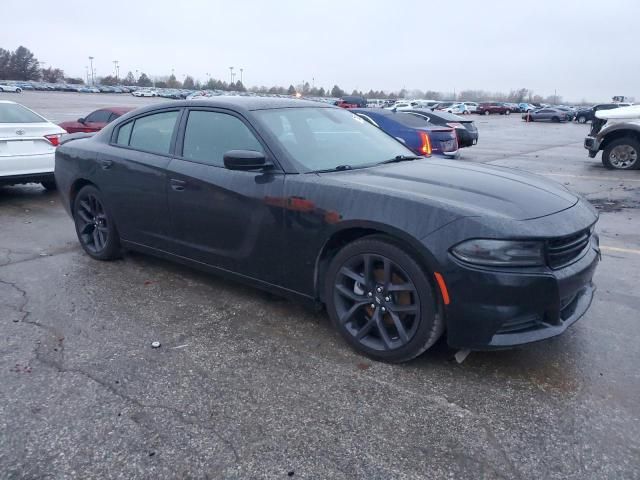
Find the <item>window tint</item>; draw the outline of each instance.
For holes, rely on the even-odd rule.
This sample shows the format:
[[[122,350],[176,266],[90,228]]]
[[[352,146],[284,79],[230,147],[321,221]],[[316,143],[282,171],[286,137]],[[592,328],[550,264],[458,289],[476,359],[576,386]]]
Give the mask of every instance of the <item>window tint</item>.
[[[130,121],[119,128],[117,137],[116,142],[118,145],[122,145],[127,146],[129,143],[130,136],[133,124],[133,121]]]
[[[99,110],[92,113],[86,117],[85,121],[88,122],[92,122],[107,123],[111,115],[111,112],[104,110]]]
[[[211,165],[224,166],[223,154],[231,150],[249,150],[263,152],[261,145],[245,124],[234,116],[222,113],[205,111],[190,111],[185,132],[182,156],[187,159],[198,161]]]
[[[130,147],[142,150],[163,154],[169,154],[171,139],[178,114],[177,110],[170,112],[164,112],[145,116],[135,120],[131,134],[129,144]]]

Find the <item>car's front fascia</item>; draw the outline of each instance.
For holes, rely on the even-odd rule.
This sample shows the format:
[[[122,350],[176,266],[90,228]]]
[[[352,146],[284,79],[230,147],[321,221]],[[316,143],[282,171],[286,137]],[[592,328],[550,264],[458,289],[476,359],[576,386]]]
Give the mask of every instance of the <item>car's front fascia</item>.
[[[426,250],[430,252],[435,263],[432,268],[441,275],[449,304],[443,304],[446,320],[448,344],[453,347],[479,350],[504,348],[545,339],[562,333],[585,313],[590,305],[595,289],[592,278],[600,257],[598,237],[594,230],[597,214],[586,200],[581,199],[573,207],[541,218],[519,221],[488,217],[464,217],[452,222],[421,240]],[[492,266],[476,264],[459,259],[453,252],[453,247],[471,239],[523,240],[541,242],[544,250],[544,265],[526,267]],[[588,232],[588,243],[566,264],[554,269],[549,264],[547,253],[550,242],[572,237],[578,232]]]

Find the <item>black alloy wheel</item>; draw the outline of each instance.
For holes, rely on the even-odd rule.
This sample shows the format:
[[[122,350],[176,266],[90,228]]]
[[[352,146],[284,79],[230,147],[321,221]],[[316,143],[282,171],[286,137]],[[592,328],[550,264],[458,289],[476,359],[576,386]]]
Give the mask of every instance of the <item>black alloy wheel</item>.
[[[336,255],[330,266],[326,281],[326,294],[327,308],[337,329],[355,349],[377,360],[392,362],[406,361],[421,354],[439,338],[444,328],[442,319],[433,292],[433,287],[416,261],[402,249],[382,237],[375,236],[362,239],[348,245]]]
[[[118,233],[112,218],[106,209],[99,190],[91,185],[87,185],[78,192],[74,202],[73,216],[79,241],[84,251],[93,258],[100,260],[111,260],[120,257],[120,243]]]

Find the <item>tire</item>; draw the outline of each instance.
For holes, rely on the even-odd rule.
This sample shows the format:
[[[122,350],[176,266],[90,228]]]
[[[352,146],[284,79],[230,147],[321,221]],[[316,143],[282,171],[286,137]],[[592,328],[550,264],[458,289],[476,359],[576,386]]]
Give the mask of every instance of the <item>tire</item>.
[[[511,111],[510,110],[506,110],[505,113],[505,115],[510,115]]]
[[[405,362],[421,354],[435,343],[444,331],[444,322],[433,285],[414,257],[386,237],[377,235],[363,238],[350,243],[337,253],[331,262],[325,278],[325,298],[327,310],[335,327],[353,349],[375,360],[394,363]]]
[[[53,191],[57,190],[57,186],[55,180],[50,180],[46,181],[40,182],[43,187],[47,190],[49,191]]]
[[[624,137],[611,141],[605,148],[602,155],[602,162],[605,167],[609,169],[631,170],[636,169],[640,169],[640,142],[632,137]]]
[[[553,123],[558,123],[560,122],[560,118],[556,116],[555,116],[551,119]]]
[[[16,91],[16,93],[21,93],[22,91],[21,87],[20,89],[19,87]]]
[[[120,238],[112,216],[106,208],[100,191],[94,185],[85,185],[78,193],[75,199],[72,212],[78,238],[83,250],[94,259],[106,261],[115,259],[121,256]]]
[[[586,117],[581,115],[577,117],[577,122],[581,124],[583,124],[587,122],[587,118]]]
[[[484,115],[490,115],[490,113],[488,110],[484,112]]]

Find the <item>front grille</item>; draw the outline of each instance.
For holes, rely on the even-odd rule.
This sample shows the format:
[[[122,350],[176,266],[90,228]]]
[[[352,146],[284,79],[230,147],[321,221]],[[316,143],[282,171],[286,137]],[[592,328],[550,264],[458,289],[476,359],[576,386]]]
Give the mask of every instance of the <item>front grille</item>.
[[[589,245],[591,234],[589,229],[586,229],[570,236],[554,239],[549,241],[547,247],[547,258],[550,267],[556,269],[564,267],[580,258],[582,254]]]

